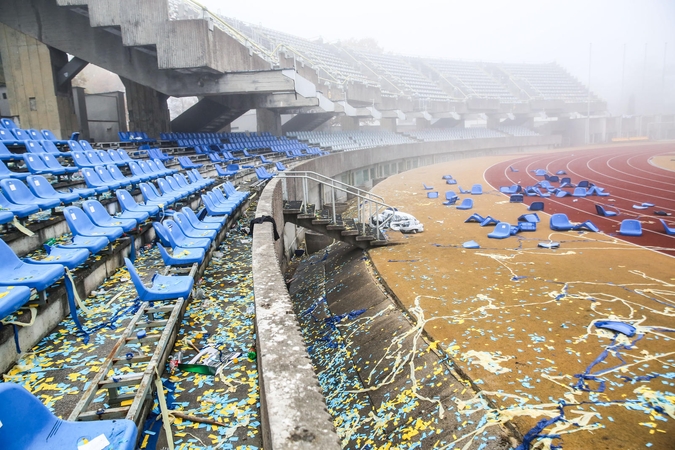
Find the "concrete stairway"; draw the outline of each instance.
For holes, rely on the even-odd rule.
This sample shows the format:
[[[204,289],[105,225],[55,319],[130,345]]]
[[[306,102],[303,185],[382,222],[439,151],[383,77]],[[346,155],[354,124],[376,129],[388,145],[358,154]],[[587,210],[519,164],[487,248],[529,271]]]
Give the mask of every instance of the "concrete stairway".
[[[328,207],[321,210],[316,210],[314,205],[307,205],[305,210],[302,201],[285,201],[283,211],[285,221],[290,222],[302,227],[327,236],[335,240],[341,241],[362,249],[387,245],[389,241],[380,234],[378,238],[378,231],[368,225],[365,226],[365,232],[362,224],[358,226],[353,219],[343,219],[340,214],[336,214],[336,219],[334,222]]]

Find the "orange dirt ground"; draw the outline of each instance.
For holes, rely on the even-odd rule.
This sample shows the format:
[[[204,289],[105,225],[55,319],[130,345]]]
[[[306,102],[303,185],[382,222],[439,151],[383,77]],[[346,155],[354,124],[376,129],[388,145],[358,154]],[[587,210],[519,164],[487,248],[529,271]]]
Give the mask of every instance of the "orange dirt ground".
[[[424,233],[406,236],[389,231],[391,239],[403,243],[369,251],[376,269],[407,309],[419,304],[424,311],[425,329],[483,393],[462,407],[485,410],[494,425],[510,419],[524,435],[541,420],[557,417],[563,404],[564,419],[546,427],[543,434],[559,434],[561,439],[540,438],[533,441],[533,449],[561,445],[566,449],[675,449],[675,345],[675,261],[672,257],[642,248],[601,233],[579,232],[553,232],[548,225],[549,215],[539,212],[538,230],[499,240],[486,238],[492,228],[464,222],[473,212],[498,218],[513,224],[527,211],[523,204],[510,204],[507,197],[492,189],[482,177],[487,166],[524,155],[506,156],[484,157],[423,167],[388,178],[373,189],[389,204],[414,215],[426,225]],[[451,174],[466,190],[476,183],[482,183],[484,195],[472,196],[475,208],[464,212],[443,204],[445,190],[458,190],[457,185],[446,185],[441,176]],[[596,320],[614,320],[633,324],[638,330],[633,337],[595,327]],[[586,373],[597,377],[581,381],[587,390],[575,389],[581,375],[606,351],[606,357]],[[537,243],[551,239],[561,243],[558,250],[538,248]],[[433,185],[440,198],[428,199],[422,184]],[[476,240],[482,248],[476,250],[463,249],[462,242]],[[668,165],[670,155],[652,163]]]

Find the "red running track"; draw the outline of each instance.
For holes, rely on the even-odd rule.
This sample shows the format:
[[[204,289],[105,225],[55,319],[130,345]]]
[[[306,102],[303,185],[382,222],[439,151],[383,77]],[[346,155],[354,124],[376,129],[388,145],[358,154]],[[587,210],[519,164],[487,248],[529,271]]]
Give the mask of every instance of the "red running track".
[[[671,228],[675,227],[675,172],[656,167],[649,162],[652,156],[675,152],[675,144],[660,144],[658,145],[624,146],[575,151],[571,149],[564,152],[530,155],[496,164],[485,171],[485,180],[498,191],[499,187],[520,184],[523,188],[531,186],[544,179],[533,174],[536,169],[545,169],[550,175],[563,170],[575,185],[582,180],[587,180],[611,193],[609,197],[594,196],[581,198],[568,196],[561,198],[524,197],[528,205],[535,201],[544,201],[546,214],[565,213],[574,223],[590,220],[605,233],[642,246],[649,247],[675,257],[675,236],[667,235],[659,219],[664,219]],[[625,219],[639,219],[642,224],[644,234],[640,237],[618,236],[620,222]],[[597,215],[594,204],[602,204],[620,212],[617,217],[604,217]],[[656,205],[645,210],[637,210],[632,207],[643,203],[652,203]],[[664,217],[653,214],[659,210],[670,212],[672,216]],[[510,167],[519,171],[513,172]]]

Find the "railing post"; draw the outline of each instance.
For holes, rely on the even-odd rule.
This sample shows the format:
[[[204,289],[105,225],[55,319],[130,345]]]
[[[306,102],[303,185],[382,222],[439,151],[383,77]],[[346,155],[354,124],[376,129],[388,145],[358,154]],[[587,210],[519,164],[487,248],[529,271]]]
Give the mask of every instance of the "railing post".
[[[334,182],[332,182],[331,185],[332,208],[332,220],[333,224],[336,224],[336,204],[335,189]]]
[[[308,197],[307,182],[307,178],[305,175],[302,179],[303,189],[303,213],[307,215],[307,203]]]

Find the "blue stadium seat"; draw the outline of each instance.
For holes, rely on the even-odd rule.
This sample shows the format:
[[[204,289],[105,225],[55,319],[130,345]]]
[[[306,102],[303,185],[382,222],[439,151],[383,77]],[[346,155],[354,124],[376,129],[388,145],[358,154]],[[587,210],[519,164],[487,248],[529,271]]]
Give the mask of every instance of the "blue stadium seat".
[[[57,248],[68,249],[86,249],[92,254],[96,254],[108,246],[111,242],[107,238],[103,236],[95,237],[90,237],[80,236],[74,235],[71,240],[71,243],[65,244],[61,244],[57,245]]]
[[[141,212],[153,216],[159,213],[160,209],[158,206],[152,205],[139,205],[134,199],[128,191],[122,189],[116,190],[116,195],[119,204],[122,211],[126,213],[127,211],[135,213]]]
[[[21,154],[17,154],[11,153],[4,143],[0,141],[0,160],[2,161],[6,161],[19,159],[23,158]]]
[[[30,288],[23,286],[2,286],[0,289],[0,319],[3,319],[9,315],[19,310],[23,305],[27,303],[30,298],[31,294]]]
[[[192,209],[188,207],[183,207],[181,210],[195,227],[200,228],[201,226],[208,227],[211,229],[221,229],[225,224],[228,218],[221,216],[207,216],[200,220]],[[217,228],[213,227],[217,225]]]
[[[27,217],[32,214],[39,212],[40,208],[36,205],[21,205],[11,202],[0,192],[0,206],[3,210],[7,210],[19,218],[23,218]]]
[[[74,236],[93,237],[106,237],[111,243],[113,242],[124,234],[124,230],[119,226],[101,226],[95,225],[87,215],[80,208],[72,207],[66,207],[64,210],[64,216],[71,231]]]
[[[82,168],[91,168],[95,167],[95,164],[91,163],[84,152],[78,151],[73,151],[72,154],[73,161],[77,167]]]
[[[550,228],[555,231],[567,231],[571,230],[575,227],[569,220],[565,213],[556,213],[551,216],[550,221]]]
[[[132,181],[128,179],[118,180],[114,179],[106,166],[98,166],[94,169],[103,183],[107,184],[111,189],[122,188],[132,185]],[[112,168],[117,166],[111,165]]]
[[[189,248],[177,247],[172,249],[173,255],[169,254],[162,244],[158,242],[157,246],[165,265],[170,266],[177,266],[190,265],[194,263],[202,264],[205,254],[205,250],[202,248]]]
[[[85,213],[95,225],[102,227],[121,227],[125,232],[129,232],[136,228],[138,224],[137,220],[133,218],[112,217],[107,210],[99,201],[93,200],[83,201],[82,208]]]
[[[4,241],[0,239],[0,270],[4,274],[0,279],[0,286],[24,286],[35,289],[38,291],[43,291],[52,285],[64,275],[64,267],[59,264],[32,264],[21,261],[12,250]],[[3,405],[2,412],[7,407]]]
[[[194,281],[192,277],[188,276],[164,276],[157,273],[152,277],[152,287],[146,287],[129,259],[125,257],[125,264],[129,273],[140,300],[149,302],[167,300],[181,298],[187,299],[191,292]]]
[[[172,219],[168,219],[163,222],[163,224],[171,237],[170,243],[171,241],[172,247],[198,247],[208,251],[212,243],[211,239],[199,237],[199,238],[187,236],[177,224]]]
[[[83,175],[85,182],[90,189],[94,189],[98,193],[104,193],[109,191],[121,185],[118,183],[111,185],[105,182],[101,179],[96,171],[92,168],[82,168],[81,171]]]
[[[125,419],[78,422],[65,421],[58,418],[34,396],[20,385],[10,382],[0,383],[0,403],[4,406],[0,411],[0,421],[3,425],[0,429],[0,448],[21,450],[34,449],[76,449],[81,444],[84,437],[91,439],[103,434],[112,448],[119,450],[133,450],[136,444],[137,430],[135,423]]]
[[[32,172],[14,172],[10,171],[3,161],[0,160],[0,179],[25,179]]]
[[[157,176],[146,173],[136,161],[131,161],[128,165],[131,172],[133,176],[144,181],[149,181],[157,178]]]
[[[178,197],[173,195],[167,194],[159,195],[159,194],[151,183],[140,183],[139,186],[143,197],[146,204],[165,205],[170,205],[174,203],[178,200]]]
[[[38,155],[37,155],[44,163],[47,167],[54,171],[55,174],[59,171],[63,170],[65,174],[71,174],[79,171],[79,168],[70,166],[63,166],[58,160],[55,156],[49,153],[43,153]]]
[[[50,199],[54,199],[58,200],[65,205],[68,205],[80,199],[80,196],[76,193],[68,193],[56,191],[48,180],[46,180],[42,175],[32,175],[27,178],[27,183],[30,189],[36,197],[48,200]]]
[[[106,166],[107,169],[113,180],[122,183],[128,183],[131,185],[137,184],[143,181],[141,178],[133,176],[129,177],[124,176],[118,167],[114,163]]]
[[[641,221],[634,219],[626,219],[621,222],[619,232],[620,235],[637,237],[638,236],[642,236],[642,232]]]
[[[234,210],[234,206],[216,206],[208,195],[204,194],[201,196],[203,204],[207,211],[210,216],[225,216],[223,215],[231,216]]]
[[[180,212],[176,212],[173,216],[173,220],[177,223],[183,233],[189,238],[207,238],[213,241],[217,235],[217,231],[213,230],[200,228],[200,229],[194,227],[184,214]]]
[[[56,207],[60,205],[61,201],[56,199],[44,199],[37,197],[30,191],[26,185],[19,181],[15,180],[3,179],[5,180],[0,180],[0,186],[8,199],[10,201],[19,205],[36,205],[43,210],[48,210]]]
[[[56,138],[56,137],[51,130],[46,129],[42,129],[41,132],[44,137],[44,140],[47,140],[54,143],[54,144],[61,145],[67,145],[68,141],[66,140],[60,140]]]

